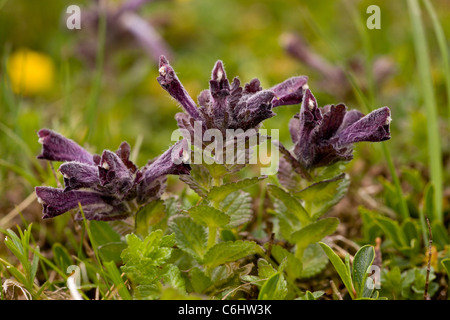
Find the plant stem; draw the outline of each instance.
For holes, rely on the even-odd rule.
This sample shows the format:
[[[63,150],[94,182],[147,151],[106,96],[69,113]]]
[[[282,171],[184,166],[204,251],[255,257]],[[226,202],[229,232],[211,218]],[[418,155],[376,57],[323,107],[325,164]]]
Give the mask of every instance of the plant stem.
[[[400,181],[395,169],[389,149],[387,146],[386,142],[382,143],[381,144],[390,173],[392,179],[394,184],[395,189],[400,201],[400,213],[403,219],[406,219],[410,217],[409,209],[404,196],[403,197],[403,193]]]
[[[408,0],[408,6],[411,19],[412,32],[417,61],[418,73],[420,80],[419,92],[421,92],[423,101],[425,107],[427,118],[427,127],[428,149],[430,171],[431,181],[435,188],[434,200],[435,204],[435,210],[433,219],[443,222],[442,205],[442,197],[443,193],[442,188],[442,155],[439,130],[438,116],[430,66],[428,47],[424,28],[421,17],[421,11],[417,0]]]
[[[447,42],[445,34],[441,24],[439,23],[439,19],[433,6],[429,0],[423,0],[424,3],[429,15],[430,15],[433,25],[438,44],[441,54],[443,65],[443,72],[445,76],[446,82],[447,99],[448,117],[448,128],[450,131],[450,68],[449,55],[447,46]]]

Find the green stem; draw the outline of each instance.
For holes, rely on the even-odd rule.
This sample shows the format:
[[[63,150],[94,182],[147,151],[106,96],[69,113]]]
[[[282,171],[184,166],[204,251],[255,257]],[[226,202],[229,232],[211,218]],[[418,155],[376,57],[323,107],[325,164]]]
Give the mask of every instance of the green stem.
[[[101,88],[105,53],[105,43],[107,23],[106,22],[106,13],[102,7],[100,2],[98,10],[99,17],[98,32],[98,41],[96,59],[96,67],[95,74],[93,80],[91,93],[89,97],[87,108],[87,113],[88,133],[87,137],[91,137],[95,127],[95,123],[97,119],[100,92]]]
[[[432,79],[428,49],[428,45],[423,24],[421,17],[421,10],[417,0],[408,0],[408,6],[411,19],[412,32],[417,62],[418,71],[418,75],[420,79],[420,83],[419,92],[421,93],[427,117],[427,127],[428,149],[430,171],[431,181],[435,188],[434,200],[435,204],[435,212],[433,212],[434,219],[443,222],[442,203],[443,192],[442,187],[443,183],[442,178],[442,155],[439,128],[437,108]]]
[[[390,173],[391,177],[392,178],[397,195],[400,201],[400,213],[403,219],[406,219],[410,217],[410,215],[407,203],[405,198],[403,195],[403,193],[400,181],[395,169],[390,152],[389,148],[387,146],[386,142],[381,143],[381,144]]]
[[[446,82],[447,99],[448,117],[448,127],[450,131],[450,68],[449,55],[447,46],[447,42],[445,34],[441,24],[439,23],[439,19],[433,6],[429,0],[423,0],[424,3],[433,24],[434,30],[440,50],[443,64],[443,72],[445,76]]]

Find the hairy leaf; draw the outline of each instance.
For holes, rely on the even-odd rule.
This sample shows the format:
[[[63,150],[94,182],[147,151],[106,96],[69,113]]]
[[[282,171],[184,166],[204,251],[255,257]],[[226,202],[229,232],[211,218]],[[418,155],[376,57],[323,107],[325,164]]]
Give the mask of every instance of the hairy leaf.
[[[174,232],[177,244],[180,249],[193,256],[196,260],[200,262],[203,258],[206,251],[207,243],[207,233],[206,228],[194,222],[191,217],[179,215],[172,217],[169,221],[169,228]]]
[[[234,192],[251,186],[266,178],[266,176],[262,176],[260,177],[256,177],[245,179],[235,182],[227,183],[220,186],[216,186],[212,187],[206,198],[211,201],[218,204],[226,198],[230,194]]]
[[[210,206],[203,204],[193,207],[188,210],[189,214],[193,219],[197,223],[201,225],[207,226],[212,228],[223,227],[230,222],[230,217],[223,212]]]
[[[229,241],[225,242],[219,243],[210,248],[205,255],[203,263],[211,269],[222,264],[229,262],[235,261],[250,255],[257,253],[260,249],[258,245],[254,242],[250,241]]]
[[[270,183],[267,187],[269,192],[271,196],[281,201],[289,211],[297,217],[301,223],[306,224],[310,223],[310,218],[308,213],[299,201],[289,193],[277,186]]]
[[[317,242],[323,239],[324,237],[334,233],[340,221],[336,218],[326,218],[310,224],[295,232],[291,236],[291,241],[297,245],[296,254],[297,258],[302,259],[304,250],[309,244]]]
[[[358,298],[368,297],[363,295],[366,286],[366,282],[368,275],[367,273],[369,268],[372,264],[375,256],[375,252],[374,247],[369,245],[365,245],[359,249],[354,258],[353,263],[353,267],[352,274],[353,284],[356,292]]]
[[[219,205],[219,209],[226,213],[230,218],[229,223],[225,226],[227,229],[231,229],[236,228],[251,220],[253,216],[252,205],[252,199],[249,193],[241,191],[237,191],[228,195]]]
[[[317,219],[327,212],[343,198],[347,192],[350,181],[347,174],[342,174],[334,178],[321,181],[313,184],[307,188],[294,194],[304,201],[305,210],[309,213],[313,220]]]

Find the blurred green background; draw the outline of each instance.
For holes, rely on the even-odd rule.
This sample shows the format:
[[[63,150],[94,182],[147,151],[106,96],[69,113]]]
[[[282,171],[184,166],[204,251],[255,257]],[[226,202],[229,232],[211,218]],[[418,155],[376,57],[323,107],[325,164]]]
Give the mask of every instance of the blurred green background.
[[[223,60],[229,79],[237,75],[244,84],[257,76],[261,81],[263,88],[268,88],[289,77],[297,75],[309,75],[309,85],[321,105],[343,102],[349,107],[366,112],[357,88],[362,88],[376,59],[382,58],[389,62],[388,77],[381,83],[373,83],[371,92],[366,92],[371,110],[387,105],[392,109],[392,139],[388,143],[396,167],[408,166],[422,169],[427,176],[426,115],[418,90],[422,83],[417,72],[407,1],[342,0],[301,1],[287,0],[274,1],[228,0],[179,0],[175,1],[154,0],[145,5],[136,13],[151,24],[166,42],[171,52],[171,62],[183,84],[194,99],[208,84],[211,70],[216,60]],[[173,115],[181,110],[157,82],[158,66],[133,37],[117,32],[118,19],[107,19],[105,47],[100,46],[96,24],[85,24],[95,13],[96,1],[0,0],[1,89],[0,94],[0,215],[5,215],[31,193],[35,185],[55,183],[46,165],[34,159],[41,149],[35,132],[43,127],[48,127],[82,144],[94,152],[117,148],[124,139],[134,147],[140,146],[136,162],[141,166],[171,145],[170,136],[176,125]],[[354,76],[354,86],[341,95],[331,90],[332,84],[317,71],[288,54],[282,46],[283,35],[293,32],[301,35],[310,49],[335,66]],[[441,125],[444,159],[448,160],[449,152],[447,100],[442,62],[429,16],[423,11]],[[31,80],[31,93],[14,94],[10,77],[13,72],[10,60],[22,50],[30,50],[38,55],[17,66]],[[354,164],[359,179],[376,164],[385,165],[381,149],[370,144],[357,147]],[[277,116],[265,122],[263,127],[280,129],[280,140],[288,147],[292,146],[287,128],[289,120],[299,109],[299,105],[276,108]],[[381,8],[381,30],[364,30],[367,17],[366,8],[375,3]],[[74,4],[81,6],[81,30],[66,29],[66,7]],[[433,2],[444,31],[450,30],[450,2],[445,0]],[[115,13],[124,1],[99,1],[109,14]],[[448,181],[448,168],[444,168],[444,181]],[[346,87],[349,83],[334,83],[338,87]],[[36,215],[40,215],[40,208],[35,206]],[[105,55],[97,55],[97,48]]]

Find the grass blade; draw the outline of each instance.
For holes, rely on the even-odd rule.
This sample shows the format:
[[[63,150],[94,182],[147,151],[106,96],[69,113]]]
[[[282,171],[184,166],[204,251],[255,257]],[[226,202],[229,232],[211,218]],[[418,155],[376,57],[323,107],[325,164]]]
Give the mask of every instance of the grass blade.
[[[437,108],[432,79],[427,41],[424,26],[421,17],[421,11],[418,0],[408,0],[408,5],[411,21],[412,33],[416,56],[417,61],[418,73],[421,80],[419,90],[422,96],[422,99],[425,106],[427,118],[428,119],[427,128],[429,162],[431,181],[435,189],[435,211],[433,214],[433,218],[442,222],[443,221],[442,204],[442,198],[443,194],[442,185],[442,155],[439,128]]]
[[[433,25],[434,30],[442,58],[443,66],[443,71],[446,81],[447,100],[448,116],[448,126],[450,130],[450,68],[449,55],[447,46],[447,42],[445,34],[441,24],[440,23],[437,15],[433,7],[433,6],[429,0],[423,0],[427,11],[431,18]]]

